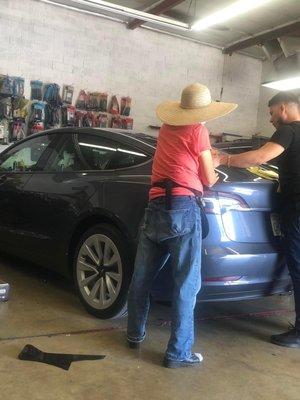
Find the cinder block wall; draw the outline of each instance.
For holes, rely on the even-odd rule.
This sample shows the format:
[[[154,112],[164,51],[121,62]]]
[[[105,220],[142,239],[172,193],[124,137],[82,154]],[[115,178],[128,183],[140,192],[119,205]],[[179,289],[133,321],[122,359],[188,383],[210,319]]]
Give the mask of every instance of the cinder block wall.
[[[258,112],[257,130],[261,135],[270,137],[275,131],[275,129],[271,123],[269,122],[270,118],[268,103],[273,96],[279,92],[276,90],[261,86],[260,90],[260,94]],[[266,59],[262,66],[262,82],[271,80],[270,77],[272,77],[274,73],[274,69],[270,61]]]
[[[210,122],[207,127],[214,133],[223,132],[240,133],[244,135],[250,135],[256,131],[262,61],[241,55],[225,56],[217,49],[145,29],[127,30],[125,25],[117,22],[64,9],[33,0],[2,0],[0,16],[0,73],[23,76],[26,80],[26,98],[30,94],[29,80],[34,79],[55,82],[59,84],[73,84],[77,94],[80,89],[106,91],[110,94],[128,95],[133,98],[132,112],[135,130],[147,131],[149,125],[159,124],[155,116],[155,106],[161,101],[167,99],[178,99],[182,88],[188,84],[197,81],[208,85],[214,99],[219,99],[223,86],[223,101],[239,102],[239,109],[226,118]]]

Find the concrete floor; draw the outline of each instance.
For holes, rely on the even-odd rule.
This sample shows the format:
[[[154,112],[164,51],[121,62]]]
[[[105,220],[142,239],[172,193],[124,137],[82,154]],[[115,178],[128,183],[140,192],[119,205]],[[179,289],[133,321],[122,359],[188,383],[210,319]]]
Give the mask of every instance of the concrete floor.
[[[204,355],[204,365],[197,369],[168,370],[160,366],[169,333],[169,307],[154,304],[149,323],[148,336],[140,352],[129,350],[124,344],[126,320],[102,321],[88,315],[83,309],[73,292],[70,284],[59,276],[53,276],[37,267],[8,257],[0,256],[0,277],[10,283],[12,288],[10,301],[0,304],[0,355],[1,398],[17,400],[66,400],[118,399],[127,400],[176,399],[243,400],[300,400],[300,351],[276,346],[268,342],[269,335],[285,330],[294,317],[292,296],[282,296],[244,302],[203,305],[197,309],[197,331],[195,349]],[[27,342],[47,352],[94,354],[106,354],[106,359],[98,361],[86,361],[73,363],[68,371],[44,364],[17,360],[17,355]]]

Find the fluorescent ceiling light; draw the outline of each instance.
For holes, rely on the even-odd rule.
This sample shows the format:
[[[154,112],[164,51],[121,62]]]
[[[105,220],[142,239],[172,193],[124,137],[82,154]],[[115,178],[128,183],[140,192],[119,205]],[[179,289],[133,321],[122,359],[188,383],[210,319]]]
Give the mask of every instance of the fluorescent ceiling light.
[[[194,23],[191,27],[192,30],[203,30],[217,24],[222,23],[230,19],[243,14],[254,9],[264,5],[272,0],[239,0],[224,8],[212,14],[205,17]]]
[[[121,15],[132,18],[137,18],[142,20],[148,22],[181,30],[191,30],[188,24],[175,20],[157,15],[152,14],[127,7],[101,0],[72,0],[69,4],[61,3],[61,0],[40,0],[42,2],[85,13],[102,16],[106,16],[105,14],[101,14],[101,11],[104,11]],[[90,11],[85,9],[84,7],[91,7],[96,10],[99,10],[99,13]],[[77,4],[80,7],[76,7]]]
[[[291,78],[285,79],[264,83],[261,85],[263,86],[281,91],[286,91],[300,88],[300,74],[299,76]]]

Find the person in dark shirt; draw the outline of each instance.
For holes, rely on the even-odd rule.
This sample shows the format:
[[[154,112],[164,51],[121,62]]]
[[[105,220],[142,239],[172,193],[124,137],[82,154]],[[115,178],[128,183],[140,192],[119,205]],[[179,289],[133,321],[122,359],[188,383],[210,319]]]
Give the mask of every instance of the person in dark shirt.
[[[245,153],[232,155],[220,153],[216,151],[213,156],[215,165],[222,164],[235,167],[245,167],[256,166],[265,163],[274,158],[278,157],[279,179],[279,190],[281,194],[281,211],[283,218],[282,227],[284,234],[286,260],[293,283],[295,303],[296,320],[293,328],[284,333],[271,336],[271,341],[276,344],[288,347],[300,348],[300,103],[298,97],[294,94],[290,92],[280,92],[269,101],[270,121],[276,129],[276,131],[267,143],[258,150],[250,151]]]

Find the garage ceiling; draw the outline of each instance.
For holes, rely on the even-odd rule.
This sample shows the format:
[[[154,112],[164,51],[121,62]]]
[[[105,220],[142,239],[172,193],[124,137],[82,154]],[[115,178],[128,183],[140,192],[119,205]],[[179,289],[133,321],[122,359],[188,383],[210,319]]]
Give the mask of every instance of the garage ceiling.
[[[97,7],[97,0],[46,0],[46,2],[58,3],[118,19],[126,23],[129,29],[141,29],[141,25],[145,28],[156,29],[170,34],[182,36],[186,38],[222,48],[225,53],[231,53],[235,51],[239,51],[258,58],[265,58],[265,53],[261,47],[262,44],[281,37],[292,37],[300,41],[300,0],[272,0],[256,9],[227,21],[221,25],[217,25],[202,31],[181,30],[175,27],[158,24],[154,22],[138,20],[111,10],[104,10]],[[150,14],[154,14],[187,24],[191,24],[196,21],[233,3],[233,0],[121,0],[106,1],[108,3],[115,4]]]

